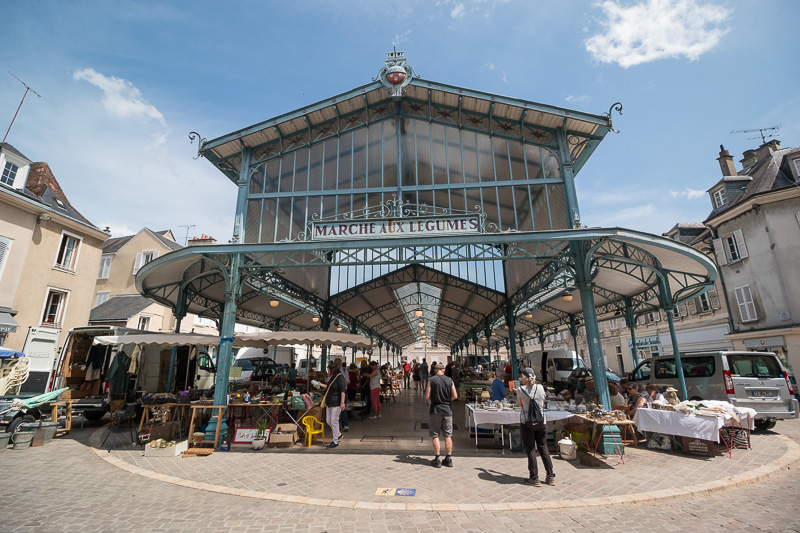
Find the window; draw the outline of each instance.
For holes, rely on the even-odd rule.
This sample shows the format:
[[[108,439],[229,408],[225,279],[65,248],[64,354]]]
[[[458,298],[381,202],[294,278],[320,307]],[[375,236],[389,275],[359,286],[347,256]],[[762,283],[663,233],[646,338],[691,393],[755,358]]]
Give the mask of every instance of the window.
[[[650,378],[650,362],[643,362],[634,372],[634,381],[648,381]]]
[[[143,252],[137,253],[133,270],[134,276],[139,270],[142,267],[153,260],[158,256],[158,251],[145,251]]]
[[[619,328],[618,322],[616,318],[609,320],[609,325],[611,330],[618,330]]]
[[[60,327],[63,320],[64,308],[65,310],[68,292],[49,288],[41,321],[43,326]]]
[[[149,330],[150,322],[150,317],[146,316],[141,316],[138,318],[137,329],[142,330]]]
[[[81,240],[75,236],[66,233],[62,233],[61,243],[59,247],[55,266],[65,270],[74,271],[76,269],[79,247]]]
[[[735,288],[735,294],[742,322],[752,322],[758,319],[754,303],[749,285],[738,287]]]
[[[651,312],[647,313],[646,318],[646,323],[651,323],[658,322],[660,319],[660,312],[656,311],[655,312]]]
[[[624,361],[622,353],[622,346],[620,345],[616,345],[615,347],[615,351],[617,362],[620,372],[624,374],[625,371],[624,366]]]
[[[2,279],[3,272],[6,261],[9,256],[12,242],[10,239],[4,237],[0,237],[0,279]]]
[[[96,296],[95,304],[95,308],[96,307],[108,301],[110,293],[108,292],[98,292]]]
[[[111,265],[113,256],[109,255],[103,255],[101,258],[98,274],[98,279],[108,279],[110,272]]]
[[[683,315],[681,311],[681,308],[679,304],[676,304],[673,310],[673,317],[676,318],[681,318]]]
[[[0,182],[9,186],[10,187],[14,185],[15,178],[19,168],[18,166],[10,162],[6,162],[6,164],[1,176],[0,177]]]
[[[712,310],[712,306],[710,297],[708,292],[702,294],[698,299],[700,308],[700,312],[708,312]]]
[[[722,238],[714,239],[713,244],[717,261],[719,265],[725,265],[729,263],[736,262],[748,257],[748,253],[743,234],[741,230],[737,230],[732,233]]]
[[[727,204],[727,200],[725,190],[723,187],[713,192],[714,205],[717,210]]]

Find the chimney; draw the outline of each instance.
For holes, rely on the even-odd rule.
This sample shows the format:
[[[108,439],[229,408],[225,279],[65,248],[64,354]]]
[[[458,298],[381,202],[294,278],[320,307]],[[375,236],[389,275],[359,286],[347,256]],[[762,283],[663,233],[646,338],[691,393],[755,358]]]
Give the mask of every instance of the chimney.
[[[111,233],[110,227],[105,227],[104,232],[105,233],[110,235]]]
[[[217,241],[212,237],[205,234],[202,234],[200,238],[194,237],[188,240],[188,246],[205,245],[214,245]]]
[[[758,161],[764,160],[768,158],[776,151],[781,149],[779,140],[772,140],[761,145],[756,151],[756,157]]]
[[[737,175],[737,173],[733,159],[729,152],[728,152],[721,143],[720,148],[719,156],[717,159],[719,163],[723,176],[733,176]]]
[[[743,157],[740,161],[743,167],[743,170],[747,171],[748,170],[757,163],[758,159],[756,150],[747,150],[743,153]]]
[[[35,162],[30,167],[26,188],[35,195],[41,197],[48,187],[63,201],[69,205],[69,202],[47,163],[45,162]]]

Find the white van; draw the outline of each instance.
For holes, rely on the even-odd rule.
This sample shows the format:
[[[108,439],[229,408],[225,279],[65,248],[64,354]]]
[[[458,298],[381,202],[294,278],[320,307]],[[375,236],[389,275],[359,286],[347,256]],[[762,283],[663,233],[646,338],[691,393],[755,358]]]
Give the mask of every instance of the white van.
[[[774,353],[720,351],[718,352],[688,353],[680,355],[689,400],[722,400],[738,406],[751,408],[757,411],[756,426],[761,429],[773,428],[776,420],[800,417],[800,410],[789,380],[788,373]],[[629,375],[630,379],[638,383],[653,383],[662,387],[669,386],[679,389],[677,370],[674,356],[658,356],[641,362]]]
[[[574,351],[564,350],[537,350],[531,353],[523,355],[539,378],[548,383],[556,385],[560,384],[564,385],[568,382],[568,378],[573,369],[586,367],[585,363]]]

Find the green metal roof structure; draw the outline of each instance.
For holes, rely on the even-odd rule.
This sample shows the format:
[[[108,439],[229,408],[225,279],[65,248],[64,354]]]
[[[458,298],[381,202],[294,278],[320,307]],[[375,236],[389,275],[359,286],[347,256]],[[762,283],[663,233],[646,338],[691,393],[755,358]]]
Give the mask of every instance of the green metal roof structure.
[[[610,113],[623,107],[615,103],[606,114],[595,115],[418,79],[401,52],[391,52],[373,83],[209,141],[192,132],[189,137],[199,141],[198,154],[210,161],[238,187],[233,244],[184,248],[158,258],[140,269],[136,282],[140,294],[173,308],[178,318],[188,313],[218,319],[223,335],[219,360],[229,359],[234,320],[275,330],[344,329],[372,337],[378,349],[393,354],[422,339],[451,347],[452,354],[472,354],[501,338],[514,360],[518,342],[568,328],[574,336],[583,324],[590,338],[599,339],[597,319],[623,314],[632,328],[636,315],[664,307],[672,330],[672,311],[677,302],[694,298],[714,284],[716,271],[711,259],[687,246],[655,235],[617,228],[582,228],[573,179],[607,133],[614,130]],[[599,344],[590,345],[593,368],[605,367]],[[222,362],[218,381],[230,366]]]

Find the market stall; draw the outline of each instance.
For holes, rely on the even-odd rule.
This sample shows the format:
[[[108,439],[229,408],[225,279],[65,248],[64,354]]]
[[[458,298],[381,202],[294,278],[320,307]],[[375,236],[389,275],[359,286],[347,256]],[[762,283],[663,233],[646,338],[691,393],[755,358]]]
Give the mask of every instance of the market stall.
[[[727,402],[717,401],[689,401],[671,405],[655,401],[652,408],[641,408],[636,411],[633,421],[640,431],[650,432],[715,443],[723,442],[730,455],[734,444],[734,436],[744,438],[748,449],[750,445],[749,432],[755,428],[756,410],[735,406]],[[690,441],[683,440],[684,449],[689,445]],[[730,428],[726,435],[723,431],[725,427]]]

